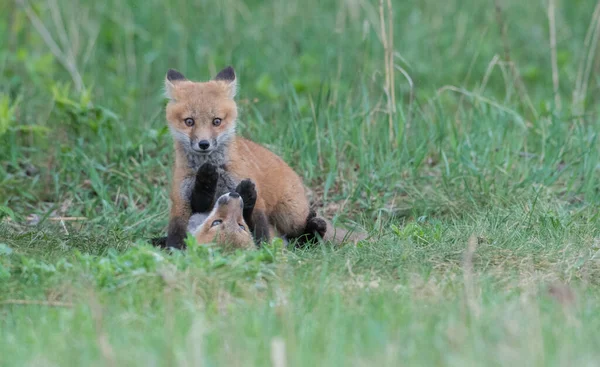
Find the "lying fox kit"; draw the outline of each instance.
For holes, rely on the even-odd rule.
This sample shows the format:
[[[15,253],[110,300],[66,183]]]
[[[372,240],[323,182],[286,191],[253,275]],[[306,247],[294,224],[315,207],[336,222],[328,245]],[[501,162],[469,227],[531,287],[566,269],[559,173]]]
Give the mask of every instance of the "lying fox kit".
[[[202,244],[215,243],[225,248],[236,248],[247,249],[256,248],[248,226],[243,216],[244,204],[242,197],[236,192],[231,192],[222,195],[218,198],[212,211],[206,216],[202,214],[194,214],[190,219],[188,229],[194,236],[198,244]]]

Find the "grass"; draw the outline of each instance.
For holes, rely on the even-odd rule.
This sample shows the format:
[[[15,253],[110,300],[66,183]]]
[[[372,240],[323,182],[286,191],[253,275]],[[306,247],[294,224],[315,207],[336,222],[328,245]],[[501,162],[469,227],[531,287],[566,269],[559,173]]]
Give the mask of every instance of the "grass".
[[[393,19],[390,26],[388,3],[367,0],[205,1],[200,2],[33,0],[0,3],[0,118],[0,365],[290,365],[595,365],[600,353],[600,275],[599,108],[598,7],[591,1],[553,1],[556,15],[550,23],[546,3],[512,0],[392,1]],[[172,145],[165,123],[162,83],[169,66],[196,80],[207,79],[228,63],[235,67],[239,78],[240,133],[271,148],[289,162],[311,188],[314,205],[327,216],[359,224],[372,235],[372,241],[353,247],[320,246],[309,250],[285,250],[276,242],[255,252],[224,253],[212,247],[171,254],[152,248],[145,241],[166,229]],[[551,47],[550,28],[556,33],[556,47]],[[393,91],[386,81],[394,70]]]

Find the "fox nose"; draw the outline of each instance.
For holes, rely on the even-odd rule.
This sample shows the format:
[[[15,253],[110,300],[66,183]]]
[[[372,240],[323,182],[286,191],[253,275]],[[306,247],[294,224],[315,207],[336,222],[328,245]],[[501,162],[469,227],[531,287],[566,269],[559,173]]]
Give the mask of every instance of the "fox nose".
[[[233,199],[238,199],[239,197],[240,207],[240,208],[244,209],[244,204],[243,200],[238,192],[233,191],[229,193],[229,197]]]
[[[201,150],[205,150],[209,148],[210,146],[210,142],[207,140],[202,140],[198,142],[198,146]]]
[[[217,204],[220,205],[224,205],[228,204],[229,200],[229,196],[227,194],[223,194],[217,201]]]

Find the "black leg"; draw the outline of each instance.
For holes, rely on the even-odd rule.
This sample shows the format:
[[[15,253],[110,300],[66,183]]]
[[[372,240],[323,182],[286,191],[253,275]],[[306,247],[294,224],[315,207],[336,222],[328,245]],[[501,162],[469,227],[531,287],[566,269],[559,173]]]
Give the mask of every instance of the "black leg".
[[[255,184],[249,179],[245,179],[237,186],[236,191],[242,198],[244,204],[243,213],[244,219],[248,225],[250,230],[254,237],[255,242],[258,246],[263,242],[270,242],[270,237],[269,224],[266,215],[263,211],[254,209],[257,198],[257,194]]]
[[[235,191],[241,196],[244,205],[243,210],[243,215],[244,219],[248,225],[251,232],[254,233],[254,224],[252,218],[252,216],[257,197],[255,185],[250,179],[245,179],[238,185]]]
[[[270,242],[270,237],[269,224],[268,219],[265,213],[261,210],[254,210],[252,214],[251,222],[254,229],[253,232],[255,242],[259,247],[262,242]],[[248,223],[249,227],[251,225]]]
[[[215,166],[209,163],[206,163],[201,166],[196,175],[194,186],[191,197],[190,202],[192,213],[202,213],[210,211],[213,208],[219,175]]]
[[[185,245],[184,241],[187,235],[187,222],[180,218],[176,218],[171,220],[169,224],[166,243],[166,247],[170,247],[178,249],[185,249]]]

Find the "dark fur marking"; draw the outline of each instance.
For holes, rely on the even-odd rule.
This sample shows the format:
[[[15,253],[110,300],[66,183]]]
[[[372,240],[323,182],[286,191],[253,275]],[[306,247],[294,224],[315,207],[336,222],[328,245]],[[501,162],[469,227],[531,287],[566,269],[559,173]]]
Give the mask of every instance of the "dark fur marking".
[[[206,163],[201,166],[196,175],[195,181],[190,200],[192,214],[197,213],[204,213],[209,211],[212,209],[217,189],[217,186],[219,178],[219,174],[216,167],[210,163]]]
[[[233,67],[229,66],[220,71],[214,79],[215,80],[230,81],[228,82],[234,81],[236,77],[235,74]]]
[[[251,221],[254,228],[254,232],[253,233],[255,242],[259,247],[261,243],[270,241],[269,224],[268,219],[265,213],[261,210],[253,210]]]
[[[166,247],[170,247],[178,249],[185,249],[185,245],[184,241],[187,235],[187,225],[186,221],[181,218],[173,218],[169,224],[167,236]]]
[[[303,233],[299,236],[290,238],[290,241],[295,241],[297,247],[302,247],[315,244],[324,237],[327,230],[327,224],[323,218],[317,217],[316,212],[311,209],[308,216],[307,215],[306,225]]]
[[[167,238],[168,237],[156,237],[150,239],[150,242],[153,246],[161,248],[166,248]]]
[[[235,191],[240,194],[242,198],[244,207],[243,208],[243,215],[244,219],[248,225],[251,232],[254,232],[254,224],[252,221],[252,215],[257,198],[257,194],[256,190],[255,185],[250,179],[245,179],[240,182]]]
[[[242,198],[244,204],[243,211],[243,215],[244,219],[248,225],[250,231],[253,235],[256,245],[259,246],[263,242],[269,242],[270,240],[269,225],[267,217],[265,213],[259,210],[254,210],[255,205],[257,198],[257,194],[255,185],[249,178],[241,181],[236,190]]]
[[[186,80],[186,77],[178,71],[174,69],[169,69],[167,73],[167,79],[172,82],[175,81]]]

